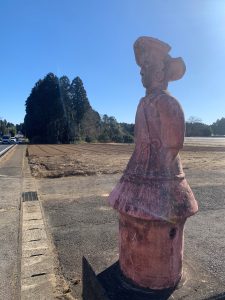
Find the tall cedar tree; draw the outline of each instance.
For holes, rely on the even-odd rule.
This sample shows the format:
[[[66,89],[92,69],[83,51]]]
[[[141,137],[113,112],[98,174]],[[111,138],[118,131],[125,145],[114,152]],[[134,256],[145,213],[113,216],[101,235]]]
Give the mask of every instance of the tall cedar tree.
[[[76,77],[72,82],[71,84],[70,91],[73,109],[73,110],[75,113],[75,118],[78,132],[77,137],[78,140],[80,138],[81,130],[81,122],[85,114],[91,107],[87,97],[86,91],[85,91],[82,80],[78,77]]]
[[[63,102],[60,96],[59,82],[57,77],[53,73],[49,73],[43,80],[39,80],[36,84],[26,102],[26,113],[24,121],[26,130],[26,134],[31,142],[46,143],[58,143],[61,139],[63,133],[62,131],[63,127],[62,116],[64,117]]]
[[[72,109],[72,103],[69,92],[70,90],[70,81],[68,77],[66,76],[62,76],[59,80],[60,96],[63,107],[63,115],[62,119],[63,129],[61,141],[63,143],[68,143],[73,140],[73,133],[72,129],[74,126],[74,113]]]

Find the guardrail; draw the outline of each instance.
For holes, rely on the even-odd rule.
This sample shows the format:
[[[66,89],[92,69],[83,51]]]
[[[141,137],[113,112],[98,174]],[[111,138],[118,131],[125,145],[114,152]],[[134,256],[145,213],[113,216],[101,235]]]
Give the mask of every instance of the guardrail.
[[[10,145],[10,146],[6,148],[1,151],[0,152],[0,157],[1,157],[12,148],[17,145],[12,144],[14,145]]]

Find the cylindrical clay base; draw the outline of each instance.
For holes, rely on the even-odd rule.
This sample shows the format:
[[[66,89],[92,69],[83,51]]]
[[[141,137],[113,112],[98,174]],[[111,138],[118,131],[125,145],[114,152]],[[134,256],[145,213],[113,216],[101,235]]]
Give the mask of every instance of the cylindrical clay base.
[[[178,283],[181,278],[182,274],[183,244],[183,231],[185,220],[175,224],[164,221],[151,221],[140,219],[123,214],[120,214],[119,228],[120,258],[119,256],[120,267],[124,275],[138,286],[158,290],[173,287]]]

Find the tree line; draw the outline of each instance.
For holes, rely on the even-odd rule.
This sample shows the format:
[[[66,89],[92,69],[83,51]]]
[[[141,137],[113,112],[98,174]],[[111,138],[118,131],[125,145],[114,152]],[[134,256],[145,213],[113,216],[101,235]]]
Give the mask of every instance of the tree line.
[[[79,77],[74,78],[71,82],[67,76],[58,77],[52,73],[48,73],[44,78],[37,81],[25,103],[26,109],[26,114],[24,119],[24,123],[14,125],[14,124],[0,118],[0,136],[7,134],[13,136],[19,132],[23,133],[29,139],[31,143],[73,143],[81,141],[92,142],[108,142],[131,143],[134,141],[134,124],[120,123],[112,116],[104,115],[102,116],[92,108],[82,81]],[[186,122],[186,131],[185,135],[188,137],[205,137],[214,135],[221,136],[225,136],[225,118],[223,117],[210,125],[204,124],[198,117],[190,117]]]
[[[0,117],[0,137],[4,135],[6,135],[15,136],[17,132],[18,133],[22,133],[24,129],[23,127],[24,127],[23,123],[18,124],[14,125],[13,123],[9,122],[5,119],[2,120]]]
[[[52,73],[48,73],[44,78],[39,80],[32,89],[31,93],[27,99],[25,104],[26,108],[26,113],[24,121],[24,130],[31,143],[72,143],[82,141],[91,142],[95,141],[106,142],[124,142],[129,143],[133,142],[133,125],[122,123],[118,123],[114,117],[105,115],[101,117],[98,112],[92,108],[88,99],[87,94],[82,81],[79,77],[74,78],[71,83],[67,76],[58,77]]]
[[[186,123],[186,134],[184,134],[188,137],[200,137],[219,136],[224,136],[225,134],[225,119],[223,116],[221,119],[217,119],[217,121],[210,125],[209,125],[202,123],[200,119],[195,117],[190,117]]]

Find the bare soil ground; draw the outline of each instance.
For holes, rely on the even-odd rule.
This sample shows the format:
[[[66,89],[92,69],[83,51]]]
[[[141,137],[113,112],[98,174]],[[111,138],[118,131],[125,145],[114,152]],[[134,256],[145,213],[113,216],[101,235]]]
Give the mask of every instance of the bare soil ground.
[[[28,152],[29,162],[33,176],[37,178],[53,178],[77,175],[85,175],[114,174],[121,173],[124,169],[134,149],[134,145],[120,144],[81,144],[77,145],[32,145],[28,146]],[[188,141],[181,152],[181,156],[184,169],[197,167],[203,170],[207,169],[210,170],[217,169],[225,165],[225,144],[208,142],[200,143],[197,144],[193,141]]]
[[[113,174],[121,172],[126,164],[133,150],[133,145],[102,144],[81,144],[79,145],[32,145],[28,147],[29,163],[31,167],[32,175],[40,178],[45,177],[49,177],[53,178],[57,177],[77,175],[85,175],[83,176],[102,174]]]

